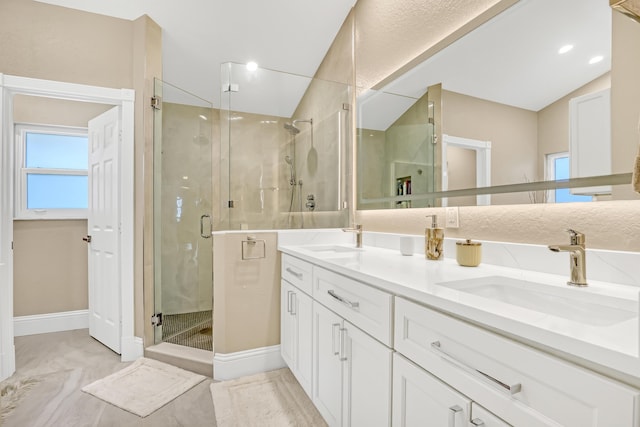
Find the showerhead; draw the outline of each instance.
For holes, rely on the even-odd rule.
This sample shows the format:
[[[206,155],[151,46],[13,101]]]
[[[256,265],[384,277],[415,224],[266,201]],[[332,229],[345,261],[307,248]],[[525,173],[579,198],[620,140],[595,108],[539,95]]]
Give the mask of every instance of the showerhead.
[[[292,161],[290,157],[291,156],[286,155],[288,156],[285,156],[285,162],[290,165],[292,165]]]
[[[295,125],[297,123],[308,123],[312,125],[313,125],[313,120],[312,118],[310,119],[297,119],[292,121],[293,125]]]
[[[300,129],[298,129],[295,125],[295,120],[292,125],[292,123],[286,123],[284,124],[284,128],[293,135],[300,133]]]

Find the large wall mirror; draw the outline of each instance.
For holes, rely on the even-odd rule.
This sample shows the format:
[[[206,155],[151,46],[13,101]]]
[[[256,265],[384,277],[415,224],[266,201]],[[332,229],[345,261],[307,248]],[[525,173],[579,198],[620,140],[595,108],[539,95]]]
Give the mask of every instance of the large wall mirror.
[[[623,87],[624,81],[613,82],[614,67],[624,67],[625,61],[616,61],[616,48],[612,48],[613,12],[606,0],[521,0],[399,76],[358,95],[358,209],[393,208],[613,200],[626,192],[616,190],[630,184],[632,161],[616,161],[615,150],[627,152],[638,144],[638,139],[612,138],[611,90],[614,84]],[[613,41],[629,42],[619,30]],[[628,56],[638,52],[627,51]]]

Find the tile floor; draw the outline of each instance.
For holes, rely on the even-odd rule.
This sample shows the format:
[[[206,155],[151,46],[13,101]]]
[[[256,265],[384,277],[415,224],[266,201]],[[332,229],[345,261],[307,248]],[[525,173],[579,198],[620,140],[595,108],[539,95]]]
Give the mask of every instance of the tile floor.
[[[88,329],[20,337],[15,338],[17,372],[10,378],[0,383],[0,388],[25,378],[36,379],[32,386],[26,390],[14,409],[0,421],[1,427],[56,427],[115,426],[120,427],[147,426],[172,427],[176,426],[201,427],[216,425],[210,390],[211,379],[206,380],[147,417],[140,418],[81,391],[84,386],[125,367],[129,363],[122,363],[119,356],[89,336]]]

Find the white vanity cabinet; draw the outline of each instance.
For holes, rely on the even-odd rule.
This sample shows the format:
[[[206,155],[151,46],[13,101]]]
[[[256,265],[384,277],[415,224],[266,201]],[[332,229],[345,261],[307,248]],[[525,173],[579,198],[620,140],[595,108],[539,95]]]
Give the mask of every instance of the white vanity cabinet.
[[[281,301],[281,354],[284,360],[330,426],[389,426],[391,421],[391,391],[392,349],[378,341],[390,342],[392,313],[392,296],[363,284],[315,266],[302,260],[283,254],[282,262]]]
[[[509,424],[516,426],[589,426],[611,427],[636,426],[640,399],[638,390],[473,325],[401,298],[395,298],[395,349],[422,368]],[[472,412],[469,421],[476,416]]]
[[[312,399],[330,426],[389,426],[391,418],[391,390],[392,350],[381,342],[390,342],[391,330],[392,295],[318,267],[313,268],[313,328],[314,344],[313,387]]]
[[[311,271],[311,265],[303,261],[284,255],[282,263],[281,298],[281,353],[282,357],[306,393],[311,397],[312,377],[312,307],[311,288],[312,284]],[[291,282],[296,283],[295,287]]]
[[[392,350],[371,337],[352,324],[314,300],[313,309],[313,330],[314,344],[313,385],[312,400],[330,426],[389,426],[391,414],[391,378]]]
[[[306,393],[311,397],[312,361],[312,298],[286,281],[281,280],[281,354],[284,360]]]

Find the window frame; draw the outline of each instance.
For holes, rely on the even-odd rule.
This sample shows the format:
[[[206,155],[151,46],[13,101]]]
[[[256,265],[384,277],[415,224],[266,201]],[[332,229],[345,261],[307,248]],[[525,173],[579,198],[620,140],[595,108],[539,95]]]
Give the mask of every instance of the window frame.
[[[15,123],[15,156],[15,187],[14,191],[15,197],[15,205],[14,220],[29,220],[84,219],[88,219],[88,208],[74,209],[55,208],[43,209],[27,209],[27,177],[34,174],[43,175],[88,176],[88,170],[76,169],[26,168],[26,133],[36,133],[54,135],[83,136],[88,138],[88,128],[21,123]]]
[[[570,153],[567,151],[563,152],[549,153],[545,155],[545,179],[549,181],[557,181],[555,163],[557,159],[563,158],[567,158],[571,161]],[[550,190],[548,192],[548,196],[547,203],[556,203],[556,190]],[[586,202],[593,201],[593,196],[591,200],[578,200],[564,201],[560,203]],[[575,196],[572,193],[571,196]],[[570,165],[571,168],[571,162]]]

